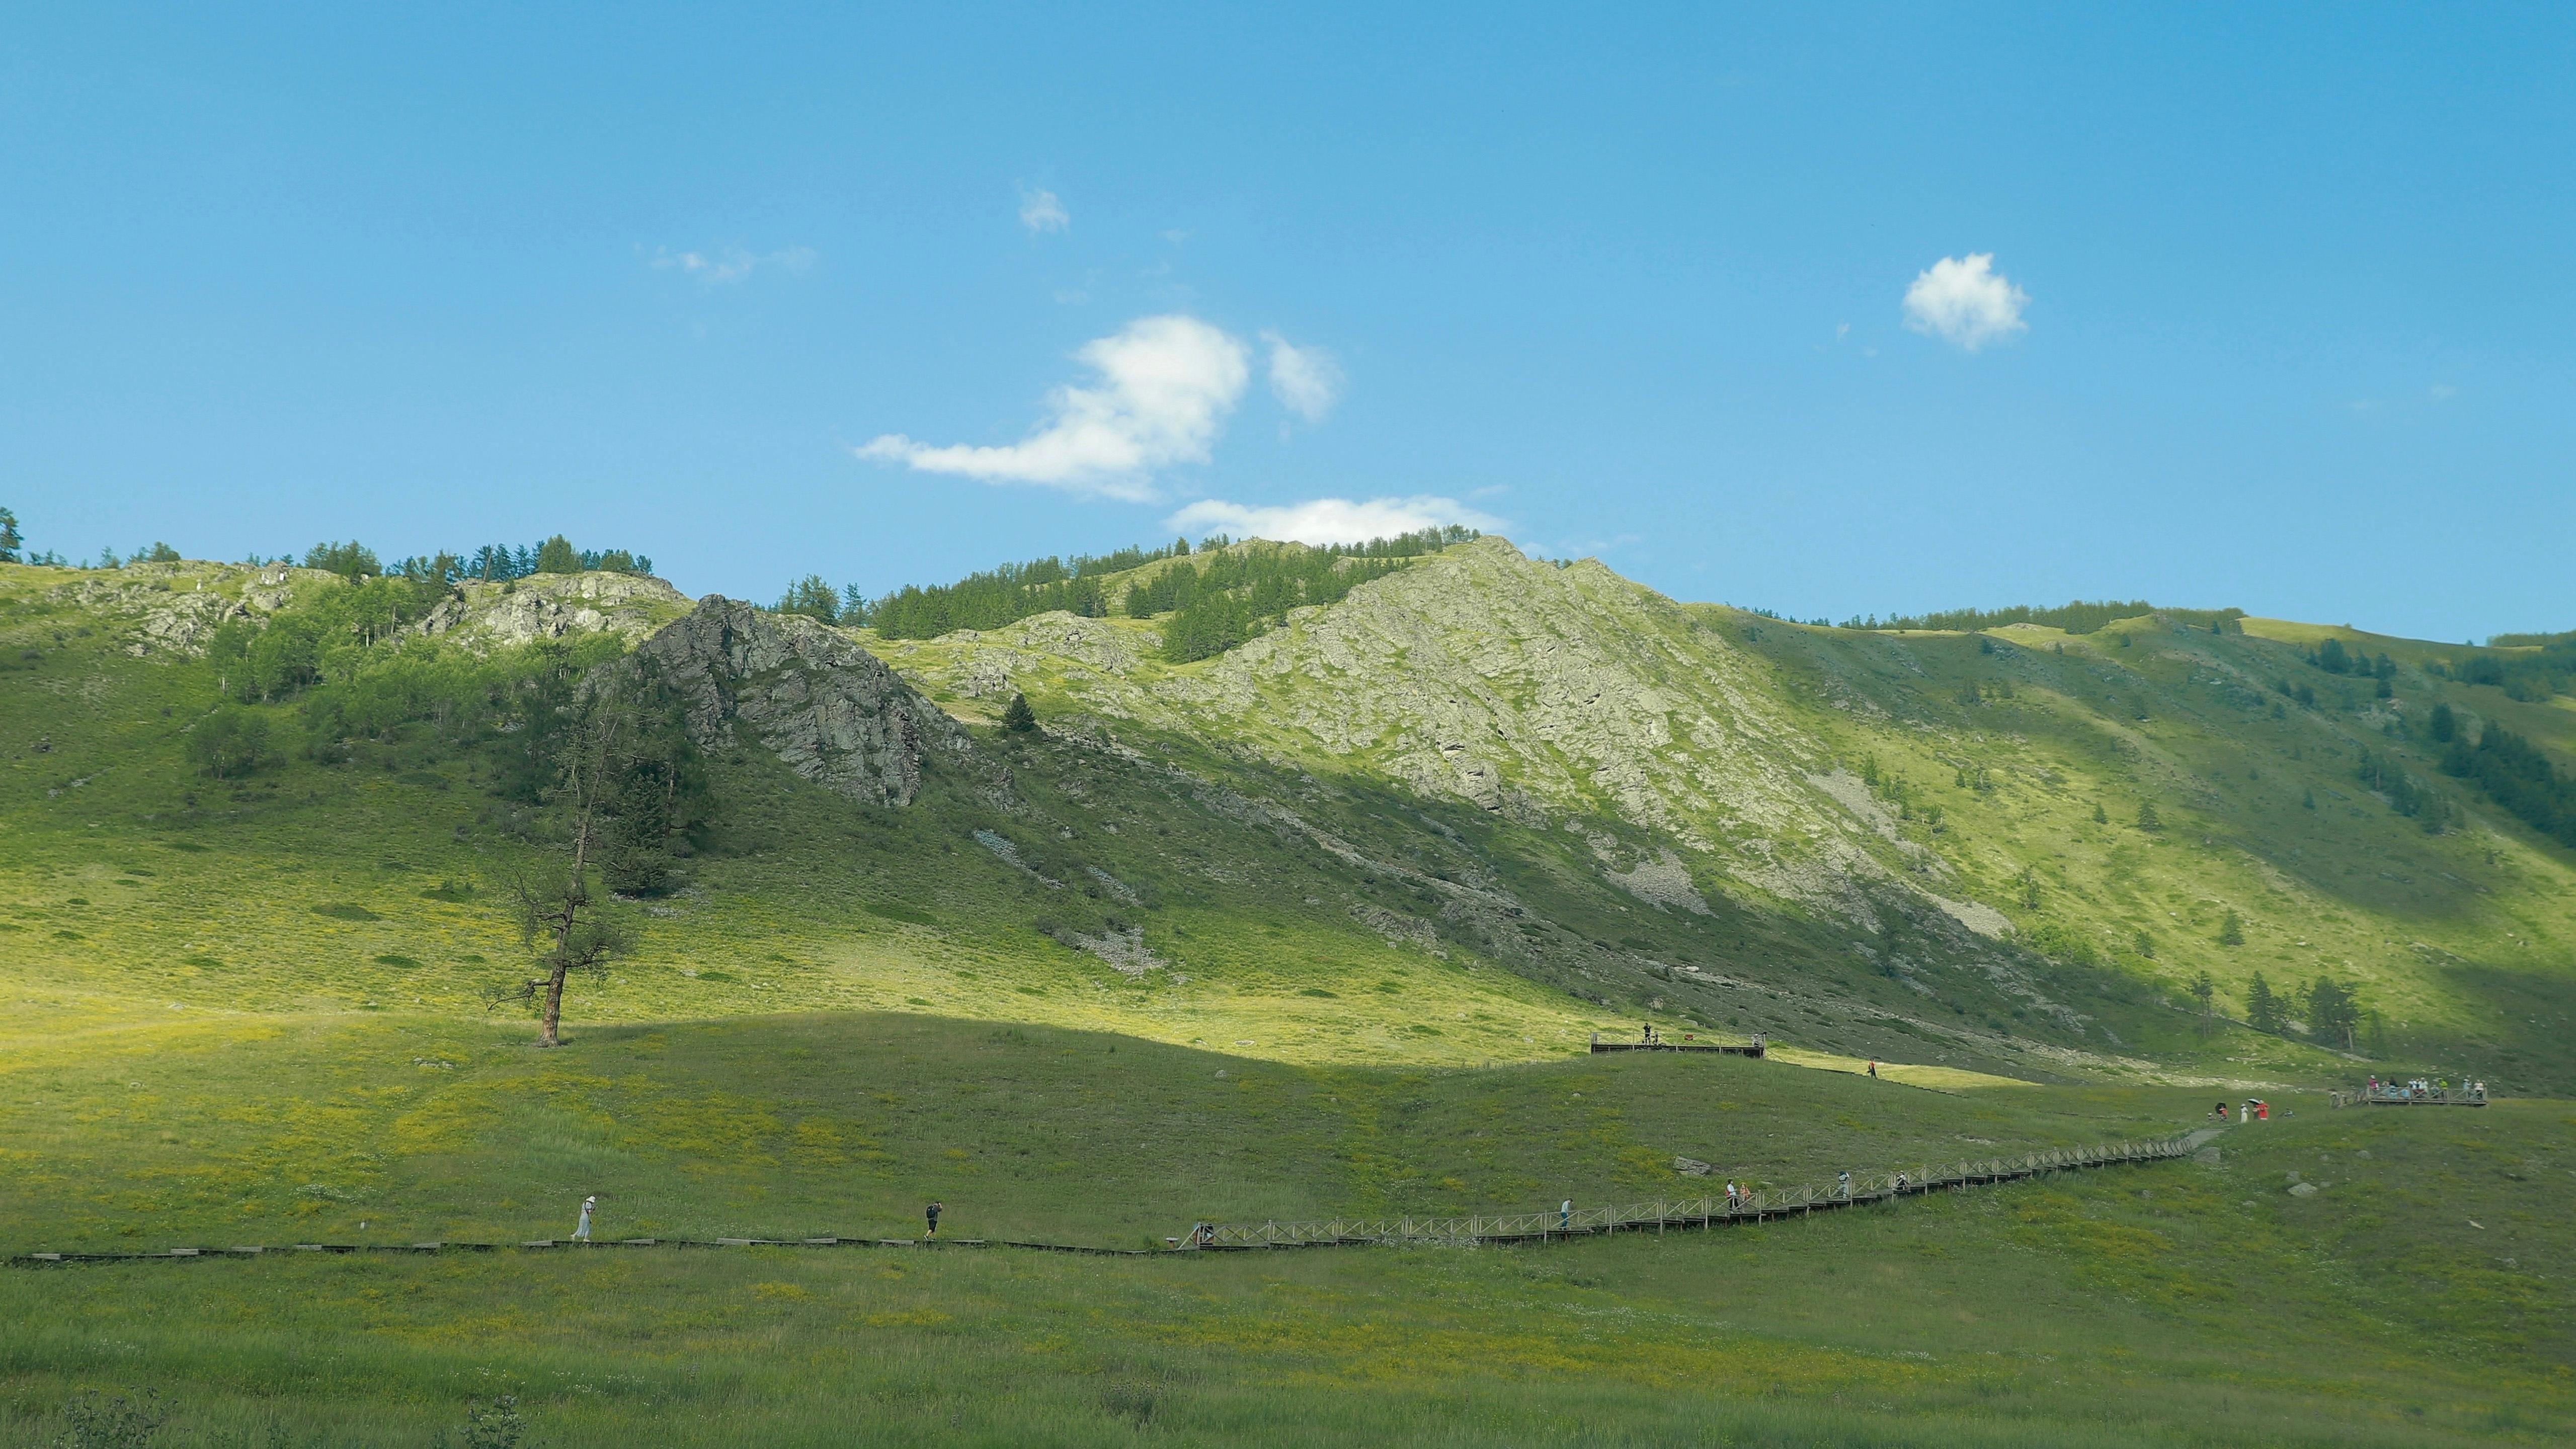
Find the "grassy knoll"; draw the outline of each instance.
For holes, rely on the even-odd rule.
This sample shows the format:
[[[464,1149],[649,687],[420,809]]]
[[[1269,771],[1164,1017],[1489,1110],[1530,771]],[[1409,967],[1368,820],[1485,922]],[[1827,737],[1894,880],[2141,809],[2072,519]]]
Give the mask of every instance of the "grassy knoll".
[[[416,1445],[461,1424],[467,1399],[513,1391],[545,1444],[1121,1443],[2418,1444],[2561,1442],[2576,1425],[2576,1348],[2567,1334],[2570,1225],[2557,1207],[2576,1148],[2576,1122],[2558,1105],[2506,1104],[2483,1113],[2320,1111],[2222,1137],[2222,1160],[2075,1176],[1761,1228],[1509,1250],[1359,1250],[1118,1260],[864,1249],[267,1259],[48,1269],[0,1274],[0,1443],[46,1443],[52,1411],[76,1386],[151,1386],[177,1407],[191,1443]],[[2323,1190],[2304,1198],[2285,1191],[2294,1171]]]

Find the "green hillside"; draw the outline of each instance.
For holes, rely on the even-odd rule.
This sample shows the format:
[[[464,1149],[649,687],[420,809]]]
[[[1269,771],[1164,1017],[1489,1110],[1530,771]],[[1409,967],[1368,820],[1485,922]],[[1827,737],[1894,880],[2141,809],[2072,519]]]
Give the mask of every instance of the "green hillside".
[[[1973,636],[1818,628],[1664,600],[1591,563],[1554,567],[1488,538],[1417,559],[1209,660],[1165,663],[1153,620],[1052,614],[919,642],[784,620],[874,651],[969,730],[923,760],[918,796],[895,806],[782,760],[746,726],[704,752],[711,802],[669,895],[621,904],[635,947],[578,995],[575,1020],[641,1020],[814,1008],[910,1009],[1117,1031],[1298,1062],[1538,1060],[1644,1016],[1811,1049],[2046,1079],[2317,1080],[2360,1058],[2554,1088],[2568,1067],[2543,1045],[2567,1024],[2570,854],[2449,773],[2424,723],[2440,704],[2462,732],[2501,727],[2554,750],[2569,743],[2568,701],[2460,683],[2455,650],[2250,619],[2223,633],[2145,615],[2077,635],[2020,623]],[[77,1021],[148,1011],[466,1009],[521,956],[496,892],[545,834],[543,809],[510,795],[513,679],[629,647],[690,609],[658,581],[602,573],[471,584],[381,626],[346,622],[359,588],[324,573],[178,563],[95,572],[0,566],[0,755],[10,958],[28,1009]],[[257,767],[219,779],[188,750],[210,704],[247,688],[220,635],[318,617],[338,632],[330,675],[229,708],[273,740]],[[2349,1033],[2306,1028],[2304,991],[2323,975],[2359,997]],[[2390,679],[2323,673],[2304,656],[2328,636],[2391,660]],[[2265,1033],[2241,1026],[2260,971],[2289,1023]],[[1023,737],[986,724],[1024,692],[1046,727]]]
[[[2576,737],[2551,642],[2472,650],[2207,611],[2056,610],[1968,632],[1823,627],[1660,597],[1592,562],[1554,564],[1486,537],[1331,555],[1260,543],[1023,567],[862,605],[854,625],[819,579],[765,611],[612,569],[472,580],[162,560],[102,571],[0,566],[0,1245],[8,1250],[550,1238],[597,1192],[608,1236],[901,1236],[936,1197],[953,1232],[1138,1247],[1205,1219],[1528,1209],[1700,1193],[1681,1158],[1755,1184],[2187,1130],[2221,1097],[2267,1096],[2285,1112],[2202,1161],[2005,1187],[1788,1228],[1551,1248],[1100,1260],[884,1253],[367,1258],[39,1268],[0,1276],[0,1443],[56,1443],[78,1389],[158,1388],[190,1442],[422,1444],[498,1393],[520,1394],[543,1443],[846,1443],[855,1404],[871,1441],[2181,1443],[2550,1441],[2570,1418],[2566,1228],[2550,1204],[2570,1160],[2571,852],[2549,815]],[[581,907],[615,949],[569,981],[562,1049],[534,1050],[520,892],[545,895],[578,837],[592,866]],[[2321,1091],[2373,1073],[2483,1079],[2505,1102],[2484,1112],[2328,1112]],[[1769,1041],[1769,1058],[1592,1057],[1586,1043],[1650,1020],[1671,1038]],[[604,760],[619,772],[589,814],[567,771]],[[957,609],[1001,623],[917,638]]]

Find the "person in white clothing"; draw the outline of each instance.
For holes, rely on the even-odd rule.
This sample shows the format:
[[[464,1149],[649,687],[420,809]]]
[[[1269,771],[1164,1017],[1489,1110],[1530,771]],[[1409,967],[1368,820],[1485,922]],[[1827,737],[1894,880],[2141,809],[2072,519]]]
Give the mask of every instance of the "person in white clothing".
[[[591,1238],[591,1218],[597,1199],[594,1195],[585,1197],[580,1209],[579,1218],[573,1237],[574,1241],[588,1242]]]

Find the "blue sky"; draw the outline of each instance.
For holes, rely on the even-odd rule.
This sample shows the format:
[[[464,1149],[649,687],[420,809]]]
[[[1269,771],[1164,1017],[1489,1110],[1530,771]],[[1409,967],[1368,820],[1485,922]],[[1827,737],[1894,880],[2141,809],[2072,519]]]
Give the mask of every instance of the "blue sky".
[[[2576,625],[2576,305],[2567,240],[2576,230],[2576,12],[2562,7],[1886,7],[1775,15],[1713,8],[916,8],[618,5],[529,17],[513,7],[14,7],[0,25],[0,488],[36,546],[77,556],[164,538],[196,557],[271,554],[351,535],[391,554],[542,536],[648,551],[682,588],[767,599],[808,571],[874,591],[1040,553],[1098,550],[1231,524],[1331,531],[1420,516],[1488,519],[1533,553],[1591,555],[1670,593],[1814,616],[2135,595],[2448,638]]]

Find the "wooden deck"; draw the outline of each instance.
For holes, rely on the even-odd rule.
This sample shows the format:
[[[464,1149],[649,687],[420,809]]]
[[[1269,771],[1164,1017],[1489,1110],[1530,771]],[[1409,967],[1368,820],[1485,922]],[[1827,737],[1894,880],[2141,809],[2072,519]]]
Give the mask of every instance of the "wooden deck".
[[[1677,1041],[1660,1037],[1652,1040],[1626,1041],[1605,1041],[1597,1032],[1592,1035],[1590,1050],[1594,1054],[1614,1052],[1656,1051],[1720,1053],[1758,1058],[1766,1056],[1766,1042],[1758,1035],[1747,1043],[1735,1044],[1698,1040],[1693,1033]]]

